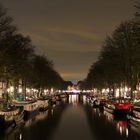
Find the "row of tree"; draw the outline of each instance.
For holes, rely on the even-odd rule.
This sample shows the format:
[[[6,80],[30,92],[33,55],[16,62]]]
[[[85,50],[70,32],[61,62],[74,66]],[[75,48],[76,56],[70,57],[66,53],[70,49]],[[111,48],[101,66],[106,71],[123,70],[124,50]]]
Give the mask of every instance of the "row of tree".
[[[140,79],[140,3],[138,3],[136,7],[138,12],[136,13],[134,18],[128,21],[122,22],[114,31],[111,36],[107,36],[103,44],[102,49],[97,62],[92,65],[90,69],[86,79],[83,81],[82,88],[86,88],[90,89],[97,88],[97,89],[108,88],[113,89],[122,87],[126,86],[131,87],[131,95],[133,98],[133,91],[135,91]]]
[[[17,90],[19,85],[19,83],[22,87],[24,92],[26,93],[26,87],[30,87],[42,90],[46,88],[50,88],[52,87],[61,89],[64,88],[64,83],[65,83],[59,74],[54,70],[52,61],[49,60],[44,56],[39,55],[35,54],[34,48],[35,48],[32,44],[30,37],[22,35],[22,34],[18,32],[17,27],[13,24],[13,20],[9,15],[8,17],[6,9],[1,6],[0,7],[0,82],[5,84],[3,84],[6,90],[10,85],[16,87],[13,89]],[[16,92],[18,91],[13,91]]]

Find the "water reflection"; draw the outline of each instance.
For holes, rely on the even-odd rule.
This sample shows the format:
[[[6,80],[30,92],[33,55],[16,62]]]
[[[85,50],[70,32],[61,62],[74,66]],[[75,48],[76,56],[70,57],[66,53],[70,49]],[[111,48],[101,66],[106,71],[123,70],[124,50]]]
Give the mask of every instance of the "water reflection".
[[[77,106],[79,101],[78,95],[69,95],[69,104],[72,104],[73,106]]]
[[[87,139],[88,140],[92,140],[93,138],[92,133],[89,126],[87,122],[87,118],[82,105],[81,104],[81,103],[83,99],[80,99],[83,97],[76,95],[70,95],[69,98],[69,103],[70,103],[66,110],[64,111],[60,121],[59,124],[58,128],[57,129],[55,134],[54,132],[53,140],[83,140]]]
[[[89,140],[93,139],[94,140],[136,140],[140,139],[140,128],[136,127],[135,125],[131,124],[126,120],[128,119],[121,119],[115,118],[112,114],[105,111],[101,111],[97,108],[93,108],[89,105],[88,105],[86,100],[86,96],[82,95],[69,95],[69,98],[65,99],[60,102],[57,103],[48,110],[44,112],[41,112],[34,117],[26,121],[21,125],[16,127],[16,128],[9,132],[4,132],[0,131],[0,139],[5,140],[60,140],[68,140],[70,139],[75,140],[80,139],[80,140],[84,139]]]
[[[97,140],[131,140],[136,140],[140,139],[140,126],[136,128],[136,127],[129,122],[126,118],[115,118],[112,114],[105,111],[100,110],[97,108],[93,108],[88,105],[84,107],[87,115],[89,126],[90,126],[94,136],[95,136]],[[134,130],[135,127],[135,132]]]
[[[126,121],[122,121],[124,120],[120,121],[119,121],[116,123],[117,129],[120,133],[121,135],[125,135],[127,138],[129,134],[128,126],[128,122]]]
[[[86,105],[87,104],[87,100],[86,95],[83,95],[83,104]]]
[[[20,133],[19,139],[22,140],[22,133]]]
[[[122,135],[126,136],[127,138],[129,134],[129,130],[130,126],[128,122],[127,118],[121,118],[123,119],[118,118],[114,118],[114,115],[110,113],[109,113],[106,111],[104,111],[104,114],[108,120],[108,121],[112,123],[112,125],[115,124],[116,126],[117,131]]]

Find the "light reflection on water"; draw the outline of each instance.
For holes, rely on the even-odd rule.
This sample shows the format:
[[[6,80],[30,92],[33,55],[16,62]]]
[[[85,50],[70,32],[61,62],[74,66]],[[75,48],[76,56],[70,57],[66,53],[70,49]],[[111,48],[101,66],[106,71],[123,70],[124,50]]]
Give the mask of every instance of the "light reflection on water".
[[[63,113],[63,114],[61,118],[58,126],[52,140],[83,140],[87,139],[88,140],[92,140],[93,138],[92,133],[87,121],[87,118],[82,105],[80,104],[78,104],[80,98],[76,95],[71,95],[69,99],[70,103],[70,104],[67,108]]]
[[[75,125],[78,127],[72,128],[70,129],[72,130],[77,129],[74,131],[80,132],[81,131],[85,132],[83,127],[83,130],[81,127],[85,122],[86,130],[91,131],[94,138],[94,140],[136,140],[140,139],[140,129],[129,123],[125,119],[123,120],[117,119],[111,114],[105,111],[101,111],[97,108],[93,108],[89,105],[88,105],[86,100],[86,96],[71,95],[70,94],[68,99],[64,99],[62,102],[58,102],[58,103],[48,110],[44,112],[40,112],[39,114],[25,122],[24,124],[16,128],[8,134],[4,133],[3,134],[3,139],[1,136],[0,139],[3,140],[52,140],[52,136],[56,134],[59,129],[57,129],[61,126],[62,127],[64,132],[62,133],[67,133],[68,128],[66,126],[67,123],[71,125]],[[89,135],[87,132],[87,136],[84,139],[88,140]],[[84,121],[80,120],[83,118]],[[81,135],[79,134],[77,133],[77,135]]]
[[[129,135],[129,128],[130,126],[128,122],[127,118],[119,119],[120,120],[115,120],[114,116],[112,115],[114,114],[109,113],[105,111],[104,110],[104,114],[108,120],[110,122],[115,125],[117,130],[120,134],[125,136],[128,137]]]
[[[24,138],[24,133],[23,135],[24,129],[28,128],[27,129],[31,127],[37,123],[37,122],[44,121],[46,118],[47,120],[48,115],[48,111],[44,111],[46,112],[40,112],[34,117],[24,122],[25,123],[20,126],[16,126],[18,127],[16,128],[12,131],[11,131],[9,135],[6,134],[5,136],[5,140],[23,140]]]
[[[46,119],[48,115],[48,111],[44,111],[46,112],[40,112],[34,117],[30,119],[25,122],[24,127],[29,127],[38,121],[40,121]],[[53,109],[52,108],[52,110],[53,110]]]
[[[127,138],[129,134],[128,126],[128,122],[126,121],[119,121],[115,124],[117,125],[117,129],[120,133],[121,135],[125,135]]]
[[[86,98],[87,99],[85,94],[84,96],[83,94],[83,103],[85,106],[87,102]]]
[[[72,104],[73,106],[77,106],[79,101],[78,98],[78,96],[76,95],[69,95],[69,104]]]

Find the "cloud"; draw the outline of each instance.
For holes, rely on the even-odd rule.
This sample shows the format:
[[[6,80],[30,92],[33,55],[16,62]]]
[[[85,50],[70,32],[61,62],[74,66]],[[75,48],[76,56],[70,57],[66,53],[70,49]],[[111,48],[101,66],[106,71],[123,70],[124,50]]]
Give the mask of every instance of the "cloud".
[[[44,54],[54,61],[55,67],[62,76],[67,79],[81,79],[85,77],[91,64],[96,61],[103,42],[106,36],[112,32],[116,26],[120,24],[121,21],[131,18],[135,12],[134,4],[134,0],[79,0],[0,0],[5,7],[9,9],[9,15],[12,15],[14,19],[14,23],[18,26],[21,32],[27,35],[31,36],[33,43],[36,47],[36,52],[40,54]]]
[[[60,51],[78,51],[83,52],[99,50],[101,45],[101,39],[102,37],[95,33],[86,32],[82,31],[77,31],[67,30],[69,31],[62,29],[58,30],[54,29],[56,30],[52,30],[44,31],[44,35],[43,32],[31,32],[25,33],[27,34],[29,33],[32,39],[33,39],[33,43],[37,45],[42,47],[38,49],[48,49]]]
[[[66,28],[58,28],[54,27],[56,28],[50,27],[48,29],[49,33],[50,32],[62,34],[63,32],[63,34],[67,34],[76,35],[86,39],[90,39],[99,40],[100,38],[99,34],[98,36],[97,33],[92,32],[88,31],[90,32],[87,31],[77,30]]]

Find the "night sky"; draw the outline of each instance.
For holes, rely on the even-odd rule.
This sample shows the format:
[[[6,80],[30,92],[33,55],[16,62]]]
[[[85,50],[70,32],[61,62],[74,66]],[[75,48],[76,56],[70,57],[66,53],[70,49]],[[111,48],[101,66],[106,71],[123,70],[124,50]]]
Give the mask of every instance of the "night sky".
[[[33,43],[36,47],[36,51],[37,53],[46,55],[49,59],[53,60],[55,68],[65,80],[72,80],[73,82],[77,82],[77,80],[81,80],[85,78],[90,67],[92,63],[96,61],[100,51],[102,44],[105,39],[106,35],[110,35],[110,34],[121,22],[126,20],[132,18],[135,11],[134,7],[136,0],[0,0],[3,6],[8,9],[8,14],[14,18],[14,22],[18,27],[20,32],[31,37]]]

